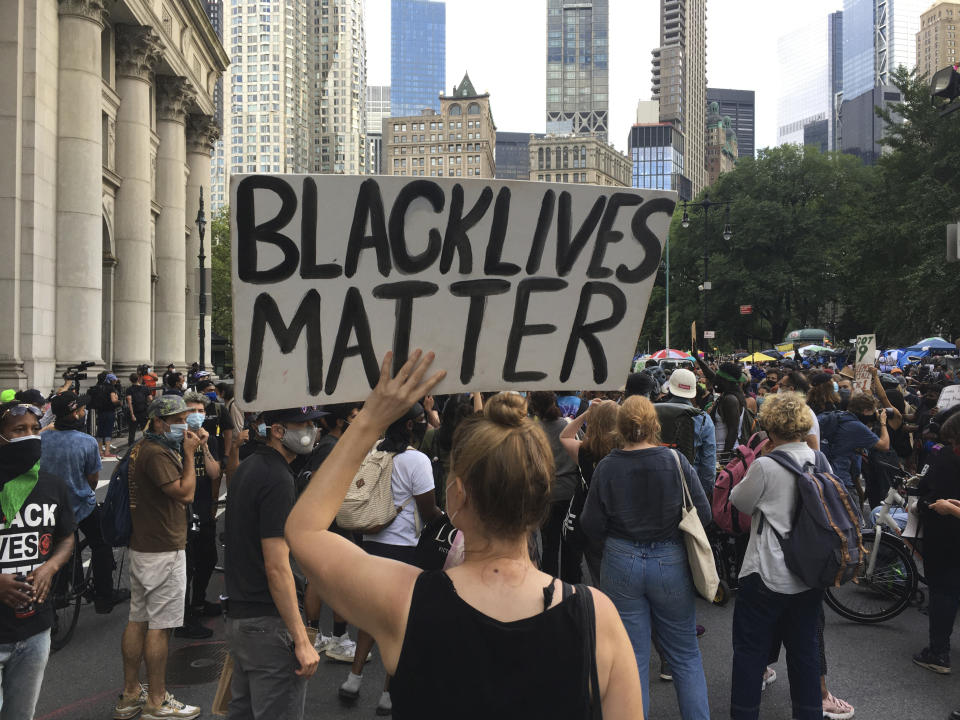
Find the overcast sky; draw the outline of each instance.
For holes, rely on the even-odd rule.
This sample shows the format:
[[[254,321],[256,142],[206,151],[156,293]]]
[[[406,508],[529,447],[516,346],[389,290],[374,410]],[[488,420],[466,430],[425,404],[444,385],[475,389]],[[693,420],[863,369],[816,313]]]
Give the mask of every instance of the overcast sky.
[[[543,132],[545,128],[545,0],[446,0],[446,92],[468,71],[477,91],[491,93],[491,106],[499,131]],[[707,77],[709,87],[755,90],[757,107],[756,148],[775,145],[778,86],[777,38],[793,29],[822,19],[825,34],[827,13],[843,8],[840,0],[708,0]],[[659,42],[659,0],[610,0],[610,140],[619,150],[625,150],[630,126],[635,122],[636,101],[651,99],[651,51]],[[390,0],[366,0],[368,85],[390,85]]]

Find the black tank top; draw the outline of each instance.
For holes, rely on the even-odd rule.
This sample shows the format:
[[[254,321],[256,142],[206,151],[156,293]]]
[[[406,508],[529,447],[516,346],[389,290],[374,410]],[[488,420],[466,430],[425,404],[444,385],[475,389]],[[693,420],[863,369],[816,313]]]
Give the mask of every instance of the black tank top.
[[[501,622],[485,615],[460,599],[450,578],[442,571],[421,573],[416,583],[400,658],[390,687],[394,720],[485,720],[586,719],[592,717],[589,690],[592,657],[586,657],[582,616],[576,595],[567,596],[557,605],[537,615],[512,622]]]

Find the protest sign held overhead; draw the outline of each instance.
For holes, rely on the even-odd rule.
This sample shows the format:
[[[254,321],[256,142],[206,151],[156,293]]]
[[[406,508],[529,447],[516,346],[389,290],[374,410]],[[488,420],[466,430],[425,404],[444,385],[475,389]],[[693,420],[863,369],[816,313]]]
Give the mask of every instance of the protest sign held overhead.
[[[380,358],[391,349],[397,368],[415,347],[436,351],[435,367],[449,372],[436,393],[502,389],[617,388],[629,371],[675,203],[674,193],[622,188],[481,180],[346,176],[242,175],[231,178],[231,220],[233,258],[234,350],[239,402],[247,410],[362,400],[378,379]]]

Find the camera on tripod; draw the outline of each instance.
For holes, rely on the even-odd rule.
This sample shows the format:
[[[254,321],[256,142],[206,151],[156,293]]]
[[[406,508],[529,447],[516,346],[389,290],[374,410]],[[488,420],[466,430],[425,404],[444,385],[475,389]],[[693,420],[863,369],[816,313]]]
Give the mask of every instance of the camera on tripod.
[[[85,361],[76,365],[68,366],[63,374],[64,381],[70,381],[75,382],[87,379],[88,375],[85,371],[89,368],[95,365],[95,361]]]

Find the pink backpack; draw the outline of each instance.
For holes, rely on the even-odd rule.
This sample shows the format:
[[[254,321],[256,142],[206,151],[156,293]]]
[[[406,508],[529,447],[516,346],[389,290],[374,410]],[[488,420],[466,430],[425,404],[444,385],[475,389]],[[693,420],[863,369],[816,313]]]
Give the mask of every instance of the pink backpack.
[[[733,457],[719,473],[715,485],[712,498],[712,509],[714,521],[721,530],[732,535],[742,535],[750,532],[751,516],[740,512],[730,501],[730,493],[744,477],[751,464],[759,455],[762,448],[769,442],[765,433],[758,432],[751,435],[746,444],[736,446]]]

